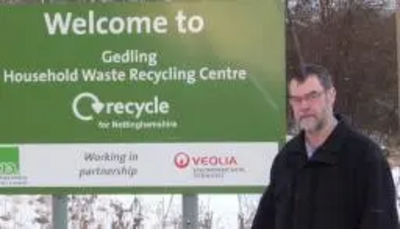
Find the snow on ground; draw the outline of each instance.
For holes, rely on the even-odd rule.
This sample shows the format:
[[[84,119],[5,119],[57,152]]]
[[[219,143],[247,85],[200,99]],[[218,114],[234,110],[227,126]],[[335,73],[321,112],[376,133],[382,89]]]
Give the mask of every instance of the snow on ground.
[[[75,201],[76,204],[74,209],[84,209],[91,224],[87,229],[93,228],[98,229],[112,229],[111,222],[118,220],[118,210],[130,210],[134,214],[142,211],[143,219],[143,228],[148,229],[170,228],[172,229],[179,228],[182,211],[181,207],[182,197],[178,195],[104,195],[94,199],[87,198],[84,202]],[[24,195],[6,196],[0,196],[0,229],[46,229],[50,228],[51,212],[51,200],[50,196],[31,195],[32,196]],[[204,219],[206,212],[211,213],[207,216],[211,219],[213,228],[222,229],[227,229],[238,228],[238,216],[239,212],[243,211],[245,217],[251,217],[249,212],[254,211],[257,206],[260,195],[229,195],[220,194],[216,195],[199,195],[199,217]],[[400,214],[400,167],[397,167],[392,170],[394,181],[398,191],[397,202],[398,211]],[[83,228],[77,224],[78,221],[70,222],[69,229]],[[134,217],[124,214],[126,223]],[[90,200],[92,201],[89,208],[81,208]]]

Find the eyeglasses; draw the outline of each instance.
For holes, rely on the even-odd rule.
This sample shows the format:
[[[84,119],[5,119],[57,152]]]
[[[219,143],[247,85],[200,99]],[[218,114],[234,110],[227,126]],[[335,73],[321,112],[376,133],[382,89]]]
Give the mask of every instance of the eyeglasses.
[[[294,105],[295,105],[302,104],[300,103],[304,100],[305,102],[312,103],[319,99],[326,91],[324,90],[320,91],[313,91],[302,96],[289,96],[289,102]]]

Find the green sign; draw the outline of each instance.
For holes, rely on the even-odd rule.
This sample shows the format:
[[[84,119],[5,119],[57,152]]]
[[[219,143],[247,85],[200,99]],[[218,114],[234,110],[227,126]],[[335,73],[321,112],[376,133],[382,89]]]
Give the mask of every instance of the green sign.
[[[278,141],[283,140],[285,121],[284,34],[283,13],[275,1],[248,0],[243,1],[190,2],[168,3],[7,6],[0,8],[0,25],[2,32],[0,39],[0,107],[0,143],[18,146],[24,159],[20,163],[20,175],[25,176],[24,188],[40,188],[63,187],[72,191],[84,185],[101,188],[174,188],[219,187],[227,182],[228,186],[260,187],[265,183],[271,155],[276,155]],[[53,168],[52,176],[65,176],[66,183],[46,178],[46,173],[38,173],[35,169],[46,171]],[[152,165],[165,169],[166,180],[157,180],[158,173],[147,171]],[[259,173],[252,171],[252,162],[264,160],[258,169]],[[255,149],[253,144],[265,143],[269,146]],[[46,170],[41,163],[47,159],[51,161]],[[129,176],[115,180],[129,170]],[[242,171],[233,173],[224,171],[229,167],[229,171]],[[272,145],[271,150],[262,151]]]

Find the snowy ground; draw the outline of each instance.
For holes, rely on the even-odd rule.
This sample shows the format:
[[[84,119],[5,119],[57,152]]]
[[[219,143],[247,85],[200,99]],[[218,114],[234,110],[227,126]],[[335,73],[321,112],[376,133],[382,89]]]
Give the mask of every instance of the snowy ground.
[[[69,216],[75,219],[70,221],[69,229],[80,229],[85,227],[78,223],[86,220],[87,224],[86,229],[107,229],[118,228],[112,226],[112,222],[124,222],[132,228],[135,217],[140,211],[142,228],[148,229],[170,228],[172,229],[179,228],[182,213],[181,206],[181,195],[141,195],[137,196],[127,195],[105,195],[94,197],[87,196],[73,200],[74,204],[69,206],[70,210],[79,214]],[[47,229],[51,228],[50,224],[51,216],[51,200],[50,196],[35,196],[18,195],[14,196],[0,196],[0,229]],[[206,223],[208,218],[213,228],[224,229],[238,228],[238,216],[241,211],[244,219],[250,221],[254,211],[257,206],[260,195],[199,195],[199,217]],[[392,170],[394,179],[398,191],[397,204],[400,214],[400,166]]]
[[[140,202],[140,206],[142,214],[144,228],[154,229],[163,228],[179,228],[182,211],[181,210],[181,195],[142,195],[138,196],[120,195],[105,195],[99,196],[93,201],[88,196],[80,201],[75,200],[73,206],[69,206],[75,212],[80,212],[80,220],[71,221],[68,228],[74,229],[83,228],[82,224],[78,224],[84,219],[89,222],[87,229],[112,229],[112,221],[118,221],[118,209],[123,209],[127,211],[122,220],[131,226],[135,215],[139,212],[139,205],[135,205],[135,201]],[[51,228],[49,222],[51,218],[51,198],[48,196],[35,196],[18,195],[14,196],[0,196],[0,229],[44,229]],[[238,214],[240,210],[245,211],[256,208],[258,201],[259,195],[220,195],[203,195],[199,196],[199,214],[201,219],[209,218],[213,228],[224,229],[238,228]],[[84,207],[85,203],[91,203],[89,207]],[[245,213],[244,217],[252,217]]]

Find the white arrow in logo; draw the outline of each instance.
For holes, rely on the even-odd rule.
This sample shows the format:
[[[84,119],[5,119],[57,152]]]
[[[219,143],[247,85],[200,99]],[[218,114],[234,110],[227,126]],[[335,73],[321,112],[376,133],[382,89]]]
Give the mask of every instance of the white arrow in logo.
[[[104,109],[105,105],[102,103],[98,101],[97,101],[91,104],[93,105],[91,105],[92,109],[98,114],[102,112],[101,111]]]
[[[96,95],[93,94],[88,92],[84,92],[75,97],[75,98],[72,103],[72,109],[75,116],[76,117],[81,120],[84,121],[88,121],[93,120],[93,115],[84,115],[79,111],[78,106],[79,103],[82,99],[87,98],[92,100],[91,108],[92,108],[94,112],[98,114],[101,113],[105,106],[99,99]]]

